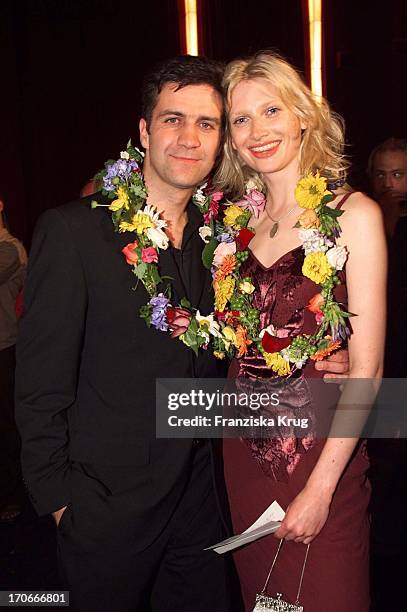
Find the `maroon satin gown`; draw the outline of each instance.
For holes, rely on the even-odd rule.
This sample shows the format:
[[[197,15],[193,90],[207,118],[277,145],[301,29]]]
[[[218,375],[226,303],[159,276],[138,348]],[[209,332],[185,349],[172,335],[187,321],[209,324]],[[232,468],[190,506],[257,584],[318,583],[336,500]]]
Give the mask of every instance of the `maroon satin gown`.
[[[305,612],[369,612],[369,532],[368,505],[370,497],[370,485],[366,475],[368,462],[364,443],[359,443],[340,480],[331,504],[328,520],[320,533],[311,544],[304,576],[300,600]],[[319,457],[325,440],[304,438],[262,440],[224,439],[225,474],[235,534],[242,532],[260,516],[273,500],[277,500],[284,510],[303,488]],[[306,307],[309,300],[321,289],[301,272],[304,254],[300,246],[285,254],[269,268],[265,268],[252,253],[244,266],[242,274],[251,276],[256,288],[252,304],[261,312],[261,328],[272,324],[277,328],[291,329],[292,335],[314,333],[316,324],[315,317]],[[274,535],[269,535],[236,551],[234,556],[241,583],[246,610],[251,611],[255,604],[255,595],[262,589],[279,541]],[[283,545],[271,577],[267,593],[273,596],[278,592],[291,603],[295,602],[306,548],[305,544],[286,541]],[[234,377],[270,377],[270,372],[252,351],[244,357],[231,363],[229,376]],[[343,273],[343,284],[336,288],[336,300],[346,304],[346,279]],[[312,361],[303,368],[303,377],[322,377],[323,373],[315,370]]]

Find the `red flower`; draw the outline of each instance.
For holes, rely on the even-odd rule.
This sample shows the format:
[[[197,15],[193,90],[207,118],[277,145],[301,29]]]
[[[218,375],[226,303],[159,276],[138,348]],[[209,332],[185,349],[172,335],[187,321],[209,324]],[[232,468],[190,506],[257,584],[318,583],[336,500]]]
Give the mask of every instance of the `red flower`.
[[[227,324],[231,325],[235,325],[240,317],[241,312],[237,310],[233,310],[225,313],[225,317],[224,317]]]
[[[308,304],[307,307],[309,311],[315,314],[322,314],[321,307],[324,304],[325,300],[321,294],[322,293],[317,293],[310,299]]]
[[[151,262],[157,263],[158,261],[158,255],[156,250],[152,247],[147,247],[142,250],[142,254],[141,257],[143,262],[146,263],[153,263]]]
[[[186,309],[178,307],[168,307],[167,310],[167,318],[171,331],[172,331],[171,336],[172,338],[176,338],[186,332],[189,326],[192,317],[192,313]]]
[[[278,352],[290,345],[292,339],[288,337],[284,338],[281,338],[273,336],[267,332],[265,332],[262,338],[262,346],[264,350],[268,353]]]
[[[126,262],[130,265],[135,265],[137,262],[139,258],[135,250],[136,249],[138,245],[137,241],[135,241],[135,242],[127,244],[127,246],[122,249],[122,253],[123,253],[126,259]]]
[[[238,248],[241,251],[245,250],[255,234],[246,228],[242,228],[237,235],[235,240]]]
[[[218,215],[219,211],[219,203],[223,197],[223,192],[219,191],[211,194],[211,199],[208,211],[204,215],[204,223],[209,224],[212,219],[216,219]]]
[[[226,312],[214,311],[214,315],[216,319],[223,320],[225,320],[227,314]]]

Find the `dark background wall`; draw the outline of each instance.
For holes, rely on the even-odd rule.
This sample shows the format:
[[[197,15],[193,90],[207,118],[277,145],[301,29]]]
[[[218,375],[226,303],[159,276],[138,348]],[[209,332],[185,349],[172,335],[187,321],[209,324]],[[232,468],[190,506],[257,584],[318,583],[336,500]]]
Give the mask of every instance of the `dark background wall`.
[[[407,0],[340,0],[340,2],[325,2],[325,45],[327,88],[327,96],[337,111],[346,119],[348,152],[353,162],[351,178],[356,187],[367,188],[365,171],[368,155],[374,146],[390,136],[407,138]]]
[[[158,60],[180,53],[178,0],[3,0],[0,4],[0,66],[1,72],[0,191],[6,202],[10,224],[14,233],[29,243],[34,223],[42,210],[76,197],[84,183],[100,168],[105,159],[116,155],[130,136],[136,141],[141,78]],[[404,0],[389,0],[385,2],[342,0],[338,2],[325,2],[325,39],[327,94],[334,108],[343,114],[347,123],[347,141],[352,144],[348,151],[354,162],[353,183],[365,187],[363,170],[370,148],[389,135],[406,135],[406,87],[407,5]],[[277,48],[302,70],[306,69],[302,6],[301,0],[202,0],[205,51],[209,56],[225,60],[263,48]]]

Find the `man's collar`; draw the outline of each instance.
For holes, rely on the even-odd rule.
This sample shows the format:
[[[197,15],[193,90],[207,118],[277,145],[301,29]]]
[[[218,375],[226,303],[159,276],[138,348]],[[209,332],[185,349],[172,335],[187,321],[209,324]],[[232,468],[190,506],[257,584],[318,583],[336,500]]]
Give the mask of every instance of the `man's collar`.
[[[197,231],[199,227],[203,224],[203,218],[201,213],[197,207],[193,202],[192,197],[187,206],[187,210],[188,220],[184,230],[182,245],[183,248],[190,239]]]

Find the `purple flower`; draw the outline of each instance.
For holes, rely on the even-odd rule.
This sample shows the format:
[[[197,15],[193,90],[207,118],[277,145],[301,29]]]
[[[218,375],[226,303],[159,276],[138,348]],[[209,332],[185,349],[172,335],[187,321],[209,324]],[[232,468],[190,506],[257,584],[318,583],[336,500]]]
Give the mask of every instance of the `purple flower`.
[[[161,331],[168,331],[167,308],[170,300],[161,293],[156,296],[150,299],[149,304],[153,307],[153,311],[151,317],[151,324],[157,329]]]
[[[106,191],[112,191],[116,188],[112,181],[116,177],[123,181],[127,181],[130,176],[135,169],[139,169],[137,162],[133,159],[126,160],[124,159],[120,159],[115,162],[109,165],[106,170],[106,174],[103,178],[103,186]]]
[[[350,331],[347,326],[340,323],[339,323],[335,326],[331,326],[332,336],[333,341],[341,340],[346,341],[347,339],[350,335]]]
[[[234,239],[230,234],[226,233],[223,233],[216,237],[219,242],[226,243],[230,243],[234,241]]]

